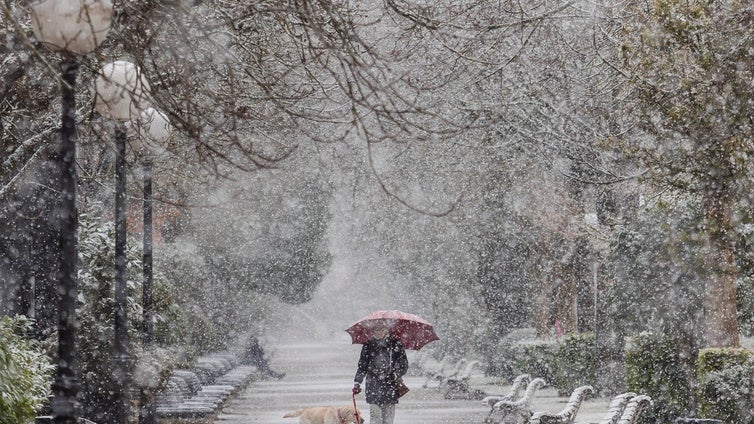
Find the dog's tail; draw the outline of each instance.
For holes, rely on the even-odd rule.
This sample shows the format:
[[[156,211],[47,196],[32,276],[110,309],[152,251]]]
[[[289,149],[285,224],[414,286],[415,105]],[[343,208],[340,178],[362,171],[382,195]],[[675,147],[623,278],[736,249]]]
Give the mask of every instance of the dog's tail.
[[[287,413],[282,417],[285,418],[297,417],[301,415],[303,411],[303,409]]]

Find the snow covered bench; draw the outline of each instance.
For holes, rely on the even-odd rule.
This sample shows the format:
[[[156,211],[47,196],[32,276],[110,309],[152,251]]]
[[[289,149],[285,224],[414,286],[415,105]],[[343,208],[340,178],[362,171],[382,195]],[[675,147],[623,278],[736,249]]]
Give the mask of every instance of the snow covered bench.
[[[174,370],[164,390],[159,393],[155,399],[156,415],[161,423],[185,422],[194,423],[209,423],[213,421],[227,399],[241,390],[258,377],[258,371],[255,366],[245,365],[240,365],[231,358],[215,355],[197,359],[194,369],[180,369]]]
[[[468,358],[462,357],[451,367],[449,367],[450,363],[446,361],[446,365],[442,367],[438,370],[427,375],[427,379],[423,385],[424,388],[428,387],[429,381],[434,379],[438,381],[438,388],[442,388],[444,383],[449,379],[456,377],[460,373],[462,372],[468,362]]]
[[[504,395],[489,395],[482,399],[482,403],[490,407],[492,413],[492,409],[496,403],[503,400],[510,401],[515,401],[521,397],[521,393],[530,381],[530,376],[527,374],[521,374],[516,377],[512,383],[512,386],[508,393]]]
[[[642,411],[651,406],[652,402],[651,397],[644,395],[639,395],[630,399],[623,412],[617,424],[634,424],[638,422],[638,418]]]
[[[482,399],[482,404],[486,405],[491,409],[484,421],[486,423],[496,422],[491,418],[496,411],[494,405],[501,401],[515,401],[521,398],[521,393],[530,381],[530,376],[527,374],[521,374],[516,377],[512,383],[512,386],[508,393],[504,395],[488,395]]]
[[[636,396],[636,393],[631,392],[627,392],[615,396],[612,400],[609,406],[606,414],[603,418],[598,424],[617,424],[621,417],[626,406],[631,399]]]
[[[447,372],[447,369],[450,365],[450,360],[448,356],[444,356],[440,362],[433,361],[432,358],[425,358],[420,364],[422,371],[422,375],[426,377],[426,379],[422,386],[424,388],[428,387],[430,381],[439,377],[442,373]]]
[[[46,415],[44,416],[39,416],[35,417],[34,424],[53,424],[54,421],[53,416]],[[85,418],[80,417],[76,419],[77,424],[95,424],[94,422],[89,420]]]
[[[156,416],[161,420],[169,419],[176,420],[194,420],[209,419],[214,416],[215,412],[219,405],[219,402],[206,401],[202,401],[193,397],[200,390],[193,391],[191,386],[181,377],[174,375],[170,377],[164,390],[155,399]]]
[[[588,395],[592,394],[594,391],[592,386],[586,385],[574,389],[565,407],[559,413],[539,412],[534,413],[529,420],[529,424],[573,424],[577,413],[581,405]]]
[[[522,398],[515,400],[502,400],[495,403],[493,407],[493,413],[488,416],[484,423],[511,424],[522,424],[527,422],[532,415],[531,406],[532,401],[537,390],[545,386],[545,381],[540,378],[536,378],[530,381]]]
[[[455,376],[447,379],[447,389],[444,395],[444,399],[452,399],[481,400],[485,395],[485,393],[478,390],[471,390],[469,386],[469,382],[474,371],[481,367],[481,362],[477,360],[473,360],[468,362],[463,370]]]

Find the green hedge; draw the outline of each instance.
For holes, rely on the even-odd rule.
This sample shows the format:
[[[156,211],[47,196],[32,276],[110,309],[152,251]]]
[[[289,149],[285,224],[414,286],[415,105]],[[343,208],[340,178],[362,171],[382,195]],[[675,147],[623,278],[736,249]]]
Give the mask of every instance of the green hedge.
[[[513,350],[514,356],[511,361],[516,374],[528,374],[533,378],[539,377],[545,380],[549,384],[553,384],[555,379],[556,371],[556,356],[558,348],[558,343],[551,341],[537,340],[539,341],[528,341],[517,343]]]
[[[700,351],[697,360],[697,375],[701,380],[707,373],[721,371],[736,365],[744,365],[748,363],[754,354],[752,350],[740,348],[705,348]]]
[[[721,420],[726,423],[747,424],[754,424],[754,417],[751,413],[754,409],[754,351],[736,348],[713,348],[701,350],[697,362],[697,370],[699,378],[699,385],[697,393],[699,416],[706,418],[713,418]]]
[[[39,409],[47,402],[50,391],[51,375],[54,368],[50,364],[50,358],[45,355],[40,347],[23,335],[31,332],[31,322],[23,317],[10,318],[6,316],[0,318],[0,424],[15,424],[28,422],[33,419]]]
[[[639,417],[639,422],[649,424],[672,424],[677,417],[687,416],[691,405],[693,391],[684,375],[681,358],[677,354],[675,344],[672,339],[662,335],[644,332],[628,340],[626,348],[626,378],[627,390],[648,395],[653,399],[653,405]]]
[[[525,373],[535,377],[543,378],[548,384],[557,388],[560,393],[569,394],[577,387],[588,384],[594,384],[595,366],[595,337],[593,333],[569,334],[558,340],[548,340],[522,341],[515,343],[507,353],[512,370],[515,375]]]
[[[529,341],[536,340],[536,330],[528,328],[522,328],[520,329],[515,329],[501,337],[493,333],[487,335],[495,342],[488,345],[482,353],[486,365],[486,373],[507,380],[512,380],[521,373],[515,361],[518,351],[517,346],[524,341]]]
[[[595,385],[595,371],[596,367],[595,360],[596,339],[594,333],[568,334],[560,340],[556,355],[555,379],[552,383],[558,390],[562,394],[570,394],[575,388],[585,385]]]
[[[696,363],[696,370],[699,386],[695,392],[684,372],[684,359],[679,356],[676,344],[672,339],[663,335],[644,332],[627,340],[625,356],[626,360],[626,390],[651,396],[654,404],[639,417],[639,424],[672,424],[677,417],[690,416],[718,419],[731,424],[754,424],[754,417],[750,414],[754,409],[754,350],[726,348],[704,349],[699,352]],[[513,374],[527,373],[534,377],[540,377],[563,393],[569,393],[578,386],[595,383],[595,338],[593,333],[569,334],[557,341],[531,340],[515,342],[505,350],[505,360]],[[698,411],[692,411],[695,397]]]

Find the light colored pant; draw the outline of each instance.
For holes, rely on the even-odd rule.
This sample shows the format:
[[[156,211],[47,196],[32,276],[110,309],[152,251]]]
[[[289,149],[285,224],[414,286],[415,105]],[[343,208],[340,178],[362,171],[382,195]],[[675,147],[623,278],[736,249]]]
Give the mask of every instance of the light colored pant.
[[[395,412],[395,404],[380,405],[374,404],[370,404],[370,424],[393,424],[394,420]]]

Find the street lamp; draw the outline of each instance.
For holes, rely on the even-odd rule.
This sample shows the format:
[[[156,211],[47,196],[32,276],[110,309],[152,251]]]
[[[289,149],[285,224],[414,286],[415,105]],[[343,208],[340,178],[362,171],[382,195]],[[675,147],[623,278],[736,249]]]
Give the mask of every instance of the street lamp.
[[[152,193],[152,179],[153,157],[162,155],[172,132],[172,128],[167,117],[159,111],[153,108],[147,108],[140,113],[140,118],[137,125],[139,143],[134,145],[134,149],[138,151],[143,163],[143,270],[142,305],[143,311],[142,340],[145,348],[149,348],[152,342],[153,334],[153,318],[152,286],[153,278]]]
[[[110,0],[46,0],[32,4],[32,28],[36,37],[50,50],[66,53],[85,55],[96,49],[106,37],[111,25],[113,7]]]
[[[149,349],[152,343],[153,335],[153,310],[152,293],[153,271],[152,200],[152,157],[162,154],[172,132],[172,128],[166,116],[162,113],[153,108],[147,108],[141,112],[139,120],[137,124],[139,144],[133,146],[143,159],[143,272],[142,303],[143,315],[142,340],[145,349]],[[141,394],[141,406],[139,423],[144,424],[156,424],[156,415],[155,406],[151,394],[148,390],[142,389]]]
[[[106,37],[112,22],[112,5],[110,0],[47,0],[32,4],[32,26],[35,36],[50,50],[60,52],[64,57],[60,64],[61,76],[62,115],[61,126],[61,148],[53,153],[52,160],[58,164],[62,197],[53,217],[59,232],[58,297],[58,363],[55,380],[52,386],[53,396],[52,409],[54,423],[75,424],[78,417],[76,397],[79,390],[76,368],[75,339],[75,304],[77,296],[77,227],[75,154],[76,148],[75,112],[75,93],[76,73],[79,65],[75,55],[84,55],[94,50]]]
[[[116,61],[103,66],[95,80],[96,99],[95,107],[101,115],[119,122],[115,130],[116,158],[115,210],[115,272],[114,295],[115,304],[114,335],[113,381],[117,399],[114,410],[114,423],[127,424],[130,410],[130,394],[129,390],[131,379],[129,359],[129,345],[127,311],[126,204],[126,172],[125,151],[127,130],[126,122],[138,116],[139,106],[146,103],[146,94],[149,88],[148,84],[139,70],[134,64],[124,61]]]
[[[120,60],[103,65],[95,81],[96,100],[95,107],[100,114],[108,118],[122,123],[139,120],[140,111],[148,106],[148,100],[149,84],[145,76],[135,64],[127,61]]]

